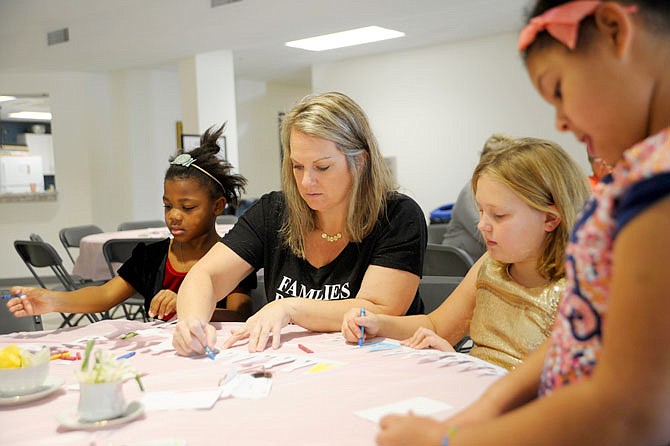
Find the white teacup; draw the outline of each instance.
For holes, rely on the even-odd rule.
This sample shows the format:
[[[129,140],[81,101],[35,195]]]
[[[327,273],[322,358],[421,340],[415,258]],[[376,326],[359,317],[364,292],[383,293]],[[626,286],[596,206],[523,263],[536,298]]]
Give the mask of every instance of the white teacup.
[[[80,420],[90,422],[98,421],[116,418],[121,416],[125,410],[126,404],[123,392],[123,382],[113,382],[111,383],[80,383],[80,395],[78,407],[78,413]]]

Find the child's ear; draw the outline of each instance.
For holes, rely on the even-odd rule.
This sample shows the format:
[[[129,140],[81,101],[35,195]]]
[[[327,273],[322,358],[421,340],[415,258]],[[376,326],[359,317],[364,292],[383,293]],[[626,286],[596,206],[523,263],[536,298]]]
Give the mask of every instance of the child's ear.
[[[554,231],[561,223],[562,219],[555,206],[551,206],[552,212],[546,212],[545,215],[544,230],[548,233]]]
[[[227,203],[226,199],[223,197],[221,197],[216,200],[215,204],[215,208],[214,208],[216,216],[221,215],[224,210]]]
[[[605,35],[618,57],[624,56],[631,46],[632,42],[633,30],[632,15],[621,5],[615,2],[603,2],[598,8],[594,15],[596,25],[599,31]]]

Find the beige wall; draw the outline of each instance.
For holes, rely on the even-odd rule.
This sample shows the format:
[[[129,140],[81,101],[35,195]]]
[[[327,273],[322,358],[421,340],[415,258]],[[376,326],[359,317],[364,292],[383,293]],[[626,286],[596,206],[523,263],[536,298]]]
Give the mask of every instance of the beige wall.
[[[454,201],[476,165],[483,142],[494,132],[504,132],[516,136],[533,136],[556,140],[586,169],[585,148],[570,135],[557,133],[553,124],[553,111],[533,89],[516,49],[516,34],[505,34],[492,37],[316,66],[312,70],[313,89],[317,92],[338,90],[352,96],[367,112],[384,154],[397,157],[398,180],[404,191],[415,198],[427,214],[438,206]]]

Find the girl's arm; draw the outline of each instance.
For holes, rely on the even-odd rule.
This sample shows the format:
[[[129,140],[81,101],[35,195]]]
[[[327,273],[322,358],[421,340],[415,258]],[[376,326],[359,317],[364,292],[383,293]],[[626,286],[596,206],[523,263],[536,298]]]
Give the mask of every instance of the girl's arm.
[[[493,384],[476,402],[446,421],[440,422],[428,417],[390,415],[380,419],[380,431],[377,436],[377,444],[381,446],[399,446],[409,444],[417,446],[435,446],[440,444],[444,437],[456,430],[459,440],[467,434],[469,426],[474,425],[479,426],[511,410],[524,405],[536,397],[541,369],[543,364],[547,346],[546,342],[525,358],[523,363],[513,371]],[[499,438],[492,442],[482,443],[476,441],[468,444],[517,444],[512,437]],[[449,445],[456,444],[456,438],[451,438]],[[535,444],[544,444],[543,440],[538,440]]]
[[[476,279],[483,261],[487,254],[485,254],[473,265],[459,285],[438,308],[428,315],[398,316],[376,312],[372,307],[359,302],[355,302],[355,308],[345,313],[341,331],[348,342],[355,342],[361,334],[360,327],[365,326],[368,336],[382,336],[397,339],[405,339],[411,336],[421,327],[428,328],[447,340],[450,344],[454,345],[468,333],[470,320],[475,307],[476,285]],[[368,311],[366,316],[361,317],[359,311],[361,306],[365,306]]]
[[[242,322],[250,317],[252,312],[252,300],[248,290],[238,287],[232,293],[227,296],[226,305],[226,309],[238,313]]]
[[[670,300],[667,296],[670,289],[670,275],[667,270],[667,256],[670,251],[670,231],[664,230],[670,215],[670,199],[665,199],[647,210],[626,225],[617,238],[614,247],[613,272],[609,312],[603,330],[603,347],[600,353],[597,366],[591,378],[556,391],[551,396],[540,399],[491,422],[458,432],[449,444],[488,444],[504,438],[512,440],[517,444],[596,445],[665,444],[670,440],[670,376]]]
[[[85,287],[74,291],[55,291],[30,287],[15,287],[11,290],[13,294],[25,294],[23,298],[9,300],[8,305],[9,309],[19,317],[34,314],[41,314],[55,311],[67,313],[94,313],[106,311],[123,301],[135,293],[135,289],[121,277],[117,276],[100,286]]]

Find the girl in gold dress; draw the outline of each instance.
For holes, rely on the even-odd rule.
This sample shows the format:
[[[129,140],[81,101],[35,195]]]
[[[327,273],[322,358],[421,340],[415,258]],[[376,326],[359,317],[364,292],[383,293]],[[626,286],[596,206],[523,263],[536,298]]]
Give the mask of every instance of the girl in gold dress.
[[[445,351],[453,350],[453,345],[469,333],[475,345],[470,354],[508,369],[514,368],[530,352],[543,343],[551,331],[560,297],[565,289],[564,255],[569,233],[578,212],[588,196],[589,191],[585,175],[578,165],[556,144],[535,138],[513,139],[506,145],[483,156],[473,174],[472,185],[480,212],[479,228],[487,245],[487,251],[473,266],[456,289],[442,305],[430,314],[402,317],[368,313],[360,317],[360,309],[353,309],[345,315],[341,331],[347,341],[354,342],[361,336],[362,326],[366,337],[383,336],[403,340],[402,344],[416,348],[434,348]]]

